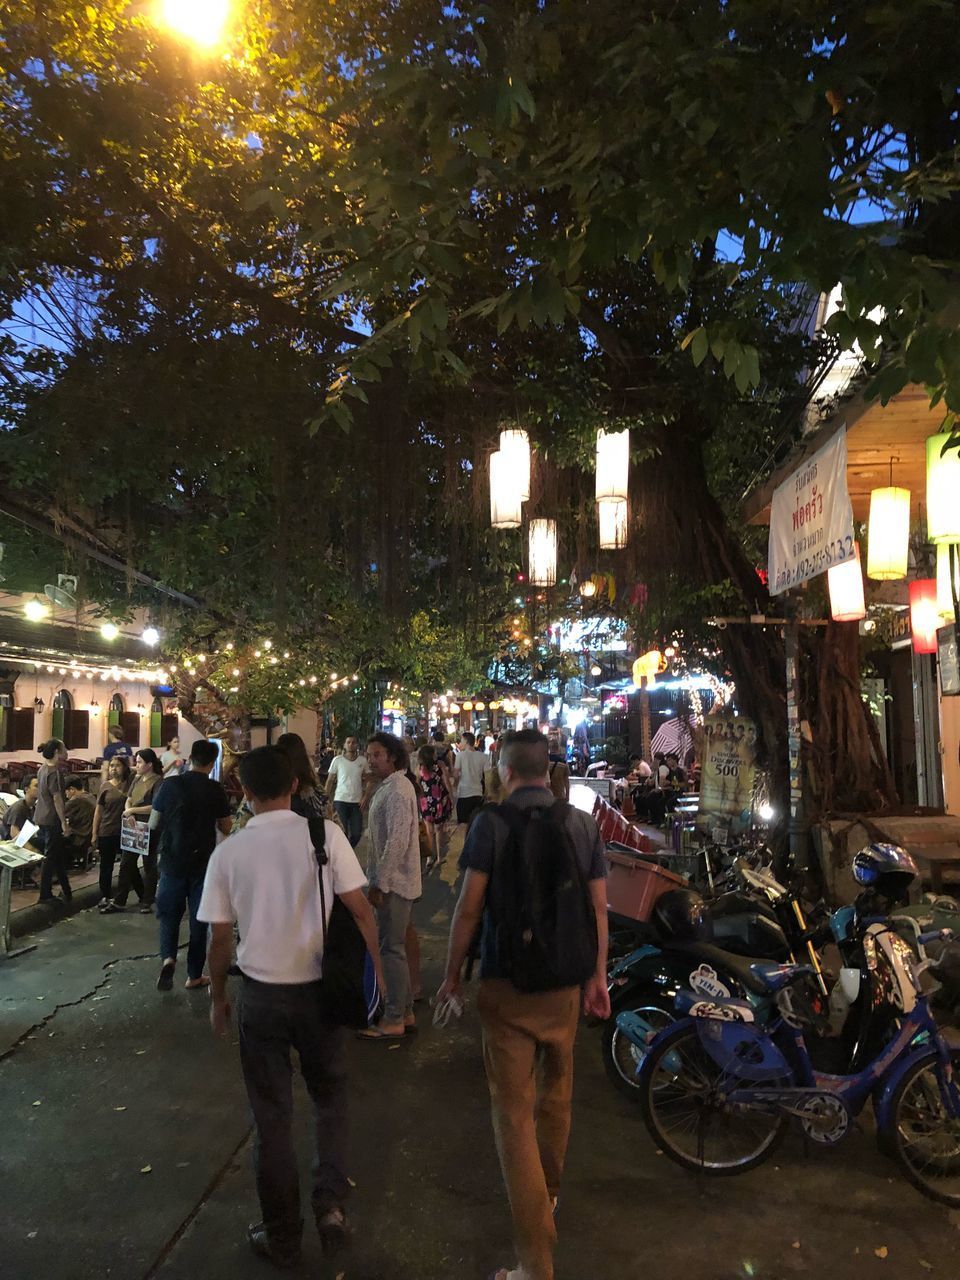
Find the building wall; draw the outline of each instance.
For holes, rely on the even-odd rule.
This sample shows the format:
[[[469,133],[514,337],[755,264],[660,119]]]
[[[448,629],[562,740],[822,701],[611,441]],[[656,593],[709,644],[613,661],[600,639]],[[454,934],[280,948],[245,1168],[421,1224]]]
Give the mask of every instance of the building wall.
[[[35,698],[39,697],[45,704],[44,711],[34,717],[34,749],[30,751],[0,752],[0,762],[15,760],[38,760],[37,747],[52,735],[53,701],[57,692],[63,688],[72,696],[74,709],[88,711],[94,698],[99,705],[99,714],[91,714],[89,721],[89,744],[87,748],[71,750],[70,754],[79,758],[93,760],[102,755],[107,739],[109,703],[115,692],[123,697],[126,711],[135,711],[140,703],[145,709],[141,716],[139,746],[149,746],[149,712],[152,701],[149,684],[139,682],[103,682],[98,678],[64,676],[42,672],[22,674],[16,679],[14,691],[14,708],[33,707]],[[196,738],[197,732],[181,720],[182,725]]]
[[[940,698],[941,741],[944,795],[946,812],[955,815],[960,814],[960,696],[947,696]]]

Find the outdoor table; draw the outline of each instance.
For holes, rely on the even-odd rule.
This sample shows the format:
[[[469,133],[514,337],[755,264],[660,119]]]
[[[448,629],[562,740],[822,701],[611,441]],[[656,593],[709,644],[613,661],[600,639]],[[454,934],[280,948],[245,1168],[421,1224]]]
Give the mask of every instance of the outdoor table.
[[[43,855],[25,847],[20,847],[12,841],[2,841],[0,845],[0,959],[12,957],[33,949],[32,945],[12,952],[9,925],[13,871],[42,863]]]

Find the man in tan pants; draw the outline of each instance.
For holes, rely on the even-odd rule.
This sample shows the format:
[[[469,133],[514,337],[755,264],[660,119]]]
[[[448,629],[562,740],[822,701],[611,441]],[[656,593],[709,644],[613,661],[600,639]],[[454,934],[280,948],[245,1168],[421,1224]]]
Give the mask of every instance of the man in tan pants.
[[[580,811],[564,806],[561,819],[581,872],[580,884],[596,921],[596,954],[593,969],[583,984],[531,991],[517,989],[506,970],[496,895],[487,893],[493,874],[505,875],[501,858],[511,839],[511,826],[539,816],[557,801],[551,790],[547,741],[539,732],[530,729],[504,738],[498,765],[506,799],[504,807],[487,806],[471,825],[460,864],[466,875],[452,924],[446,976],[437,998],[461,997],[461,971],[478,926],[482,923],[479,1011],[483,1029],[484,1062],[490,1090],[494,1132],[512,1214],[519,1267],[495,1271],[493,1280],[553,1280],[556,1233],[554,1220],[571,1122],[574,1044],[581,1006],[588,1015],[606,1018],[610,1011],[606,977],[607,921],[603,845],[595,821]],[[511,844],[511,856],[523,857],[523,849]]]

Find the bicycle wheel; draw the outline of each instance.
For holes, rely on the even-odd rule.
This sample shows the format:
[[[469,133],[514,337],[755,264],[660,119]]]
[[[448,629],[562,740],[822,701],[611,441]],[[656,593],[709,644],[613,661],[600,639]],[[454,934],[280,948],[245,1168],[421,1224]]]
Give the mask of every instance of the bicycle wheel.
[[[907,1071],[891,1100],[891,1151],[906,1178],[925,1195],[946,1205],[960,1206],[960,1118],[950,1116],[943,1097],[940,1066],[937,1058],[931,1056],[920,1061]],[[954,1079],[960,1078],[960,1049],[952,1052]]]
[[[640,1101],[645,1124],[657,1147],[682,1167],[716,1176],[734,1175],[748,1171],[770,1157],[787,1129],[787,1118],[760,1110],[732,1109],[723,1099],[721,1087],[725,1074],[704,1049],[695,1026],[681,1025],[665,1035],[648,1055],[640,1091]]]
[[[654,1030],[659,1031],[675,1020],[675,1015],[670,1011],[656,1004],[628,1003],[616,1008],[604,1026],[602,1046],[604,1065],[609,1079],[624,1096],[637,1100],[637,1074],[646,1054],[645,1050],[638,1047],[625,1035],[621,1032],[616,1022],[617,1014],[628,1010],[641,1016]]]

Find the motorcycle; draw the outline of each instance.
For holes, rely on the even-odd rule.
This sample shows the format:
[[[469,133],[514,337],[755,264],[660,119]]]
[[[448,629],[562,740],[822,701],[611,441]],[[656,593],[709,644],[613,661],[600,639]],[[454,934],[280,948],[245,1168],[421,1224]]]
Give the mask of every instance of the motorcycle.
[[[812,941],[813,934],[797,899],[768,872],[741,861],[736,869],[744,888],[726,894],[709,904],[712,941],[690,941],[671,936],[662,924],[648,924],[646,941],[616,961],[609,970],[608,983],[612,1016],[603,1024],[602,1051],[605,1069],[613,1085],[626,1096],[636,1097],[638,1071],[646,1048],[624,1034],[617,1020],[620,1013],[629,1012],[642,1019],[648,1031],[659,1031],[674,1021],[676,996],[688,988],[707,1000],[735,998],[757,1002],[764,992],[756,984],[752,967],[757,961],[793,962],[801,955],[816,969],[824,996],[827,990]]]

